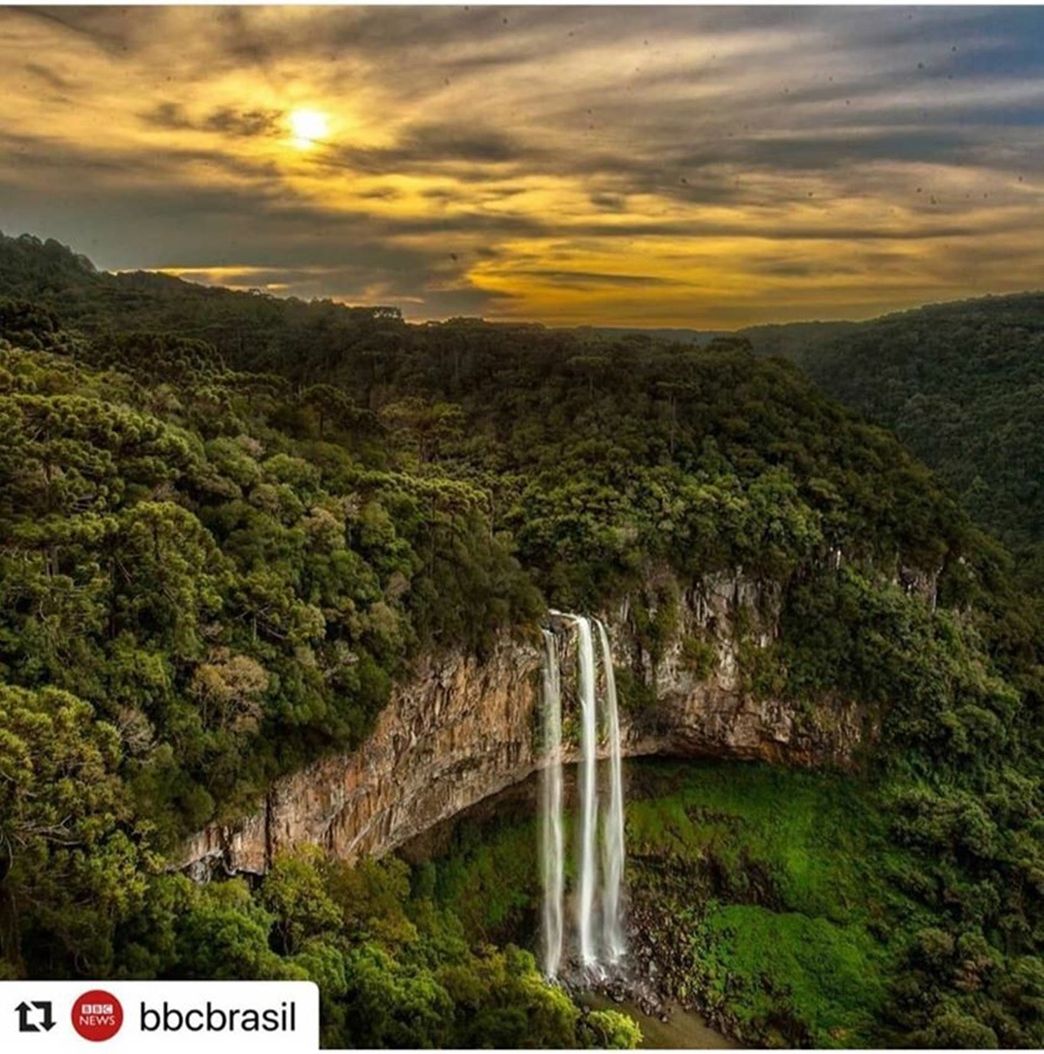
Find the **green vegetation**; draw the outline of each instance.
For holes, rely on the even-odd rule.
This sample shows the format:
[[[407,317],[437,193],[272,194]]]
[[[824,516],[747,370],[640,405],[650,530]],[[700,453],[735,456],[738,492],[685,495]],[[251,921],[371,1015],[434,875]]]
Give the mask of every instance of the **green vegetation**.
[[[709,764],[694,766],[638,764],[636,778],[649,798],[634,803],[627,816],[636,911],[667,952],[671,983],[678,997],[691,1001],[751,1043],[777,1045],[855,1046],[898,1039],[889,1029],[887,987],[896,974],[897,951],[916,905],[893,891],[887,871],[897,860],[872,788],[851,778],[825,774],[785,772],[762,765]]]
[[[825,391],[866,416],[890,428],[952,488],[970,514],[1008,544],[1019,556],[1026,579],[1038,589],[1044,588],[1044,416],[1044,295],[1035,293],[933,305],[860,324],[760,327],[747,333],[758,351],[785,356],[803,368]]]
[[[941,927],[952,925],[952,916],[925,894],[924,885],[934,881],[928,861],[916,848],[897,844],[894,818],[883,806],[889,794],[887,781],[823,773],[786,771],[760,763],[631,761],[627,823],[631,912],[637,922],[639,962],[652,950],[668,994],[703,1013],[719,1026],[753,1045],[843,1047],[875,1045],[1034,1045],[1039,1037],[1037,957],[1019,957],[1009,974],[994,948],[968,926],[957,936]],[[535,838],[532,822],[507,822],[480,831],[463,824],[452,851],[435,863],[437,901],[460,917],[471,938],[505,940],[531,929],[538,892],[535,875],[515,862],[518,846]],[[515,910],[508,917],[489,900],[497,891],[505,901],[509,885]],[[939,885],[940,896],[961,896],[956,886]]]
[[[769,1042],[782,1035],[782,1022],[801,1022],[800,1039],[807,1037],[817,1046],[852,1045],[854,1038],[873,1035],[874,1014],[880,1009],[883,985],[874,945],[865,932],[801,914],[774,912],[757,905],[731,905],[715,909],[693,936],[710,947],[706,969],[709,976],[720,982],[709,990],[731,1006],[743,1030],[762,1036]]]
[[[1042,618],[1039,599],[1018,591],[1007,551],[983,533],[897,440],[826,399],[789,363],[755,358],[743,340],[682,347],[467,321],[408,327],[396,313],[206,289],[160,276],[100,274],[63,247],[26,238],[0,240],[0,464],[0,971],[11,976],[274,976],[295,969],[320,978],[330,1041],[402,1043],[632,1042],[626,1023],[581,1012],[537,979],[527,953],[460,944],[458,929],[503,943],[527,910],[532,853],[515,846],[514,872],[492,857],[388,900],[371,896],[372,874],[312,860],[286,862],[253,892],[237,881],[199,889],[161,872],[185,833],[243,810],[278,775],[327,751],[356,747],[417,654],[452,647],[483,653],[500,633],[530,633],[547,604],[597,611],[628,597],[633,625],[654,665],[676,629],[679,597],[712,573],[739,568],[781,596],[780,636],[763,649],[741,639],[751,691],[786,699],[797,712],[840,696],[858,699],[881,728],[880,748],[865,759],[865,808],[843,814],[863,870],[821,868],[825,852],[800,814],[763,821],[752,784],[735,804],[772,867],[766,880],[732,847],[734,829],[676,803],[668,830],[686,853],[718,824],[719,908],[689,919],[738,1022],[758,1036],[848,1042],[855,1036],[1017,1044],[1041,1040],[1044,863],[1041,785]],[[848,888],[852,905],[876,889],[888,913],[910,904],[886,968],[838,894]],[[773,973],[790,994],[785,1027],[766,1020],[764,994],[744,980],[769,946]],[[839,1010],[822,965],[863,979],[858,1000]],[[656,706],[637,667],[620,678],[632,706]],[[777,797],[800,803],[804,776],[779,772]],[[690,639],[683,659],[694,671],[707,668],[706,643]],[[672,889],[642,871],[635,883],[669,900]],[[369,897],[376,905],[361,923],[349,905]],[[494,878],[516,874],[510,889],[486,896]],[[374,1033],[344,1032],[369,1013]]]
[[[241,879],[195,887],[183,877],[154,877],[143,911],[127,921],[123,945],[111,969],[112,975],[206,978],[310,979],[320,985],[324,1045],[338,1047],[555,1047],[631,1045],[637,1040],[627,1019],[580,1012],[563,991],[545,984],[530,953],[514,948],[475,947],[466,940],[459,922],[422,892],[411,893],[407,869],[400,862],[364,863],[354,870],[323,857],[317,850],[279,858],[253,895]]]

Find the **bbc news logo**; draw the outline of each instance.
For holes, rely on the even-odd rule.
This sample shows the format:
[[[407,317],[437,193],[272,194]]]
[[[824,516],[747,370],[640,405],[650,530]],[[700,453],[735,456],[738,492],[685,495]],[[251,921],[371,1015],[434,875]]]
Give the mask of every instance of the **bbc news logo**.
[[[216,1006],[208,999],[204,1007],[181,1009],[163,1001],[161,1009],[150,1007],[143,1002],[140,1006],[140,1031],[144,1033],[185,1031],[192,1032],[296,1032],[296,1003],[284,1000],[277,1008],[228,1008]],[[115,996],[105,990],[90,990],[74,1001],[71,1011],[71,1021],[74,1029],[83,1038],[92,1041],[108,1040],[118,1033],[123,1024],[124,1016],[122,1005]],[[27,1023],[28,1005],[19,1006],[21,1031],[38,1031],[37,1027]],[[32,1004],[45,1010],[44,1028],[50,1030],[50,1002]]]
[[[123,1023],[123,1010],[118,998],[103,990],[91,990],[81,996],[74,1002],[71,1013],[71,1019],[74,1030],[83,1038],[92,1041],[103,1041],[112,1038],[120,1029]]]

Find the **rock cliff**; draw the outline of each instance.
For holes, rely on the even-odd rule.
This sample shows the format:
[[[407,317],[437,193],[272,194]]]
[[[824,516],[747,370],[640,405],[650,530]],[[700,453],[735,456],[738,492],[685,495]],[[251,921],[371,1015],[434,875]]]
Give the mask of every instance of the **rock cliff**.
[[[417,663],[410,678],[397,686],[368,739],[354,752],[326,758],[275,783],[253,814],[230,826],[211,825],[186,843],[179,866],[201,880],[216,871],[263,873],[276,853],[294,845],[315,842],[345,860],[383,854],[460,811],[528,776],[539,764],[535,735],[540,699],[540,652],[534,639],[504,636],[485,660],[458,653],[426,657]],[[649,596],[606,615],[623,689],[622,735],[627,756],[659,754],[678,757],[721,756],[808,765],[850,765],[859,744],[876,735],[872,715],[851,702],[822,700],[798,709],[779,700],[759,698],[743,688],[742,649],[765,648],[777,631],[778,594],[739,575],[709,576],[688,591],[666,599],[654,580]],[[642,628],[669,604],[668,631],[651,647]],[[566,623],[559,619],[567,686],[573,657]],[[567,757],[575,761],[566,721]]]

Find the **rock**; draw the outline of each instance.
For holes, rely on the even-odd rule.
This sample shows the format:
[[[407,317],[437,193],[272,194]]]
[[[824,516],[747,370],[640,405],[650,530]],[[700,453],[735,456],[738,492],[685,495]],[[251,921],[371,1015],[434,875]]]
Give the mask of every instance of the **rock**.
[[[457,652],[422,658],[407,681],[396,686],[368,739],[355,751],[323,759],[276,782],[254,812],[233,825],[211,825],[186,842],[176,866],[200,881],[216,872],[264,874],[276,853],[299,844],[315,842],[346,861],[385,854],[438,823],[531,774],[540,764],[533,745],[539,703],[541,653],[534,642],[503,634],[485,661]],[[868,712],[851,702],[825,700],[805,713],[778,699],[756,699],[743,691],[733,630],[741,606],[757,640],[769,640],[777,635],[778,592],[738,575],[714,575],[684,594],[675,634],[656,665],[639,644],[625,606],[608,621],[617,667],[627,666],[656,692],[657,706],[636,715],[620,715],[625,754],[759,759],[803,765],[849,765],[859,743],[877,734]],[[700,677],[683,662],[686,639],[712,640],[718,662]],[[577,761],[575,746],[566,745],[567,760]]]

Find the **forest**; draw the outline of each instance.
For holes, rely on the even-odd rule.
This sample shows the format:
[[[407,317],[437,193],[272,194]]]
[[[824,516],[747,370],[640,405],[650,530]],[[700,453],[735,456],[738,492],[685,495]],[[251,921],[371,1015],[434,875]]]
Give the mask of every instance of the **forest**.
[[[1026,293],[929,306],[860,324],[760,327],[746,332],[758,353],[782,355],[798,364],[823,390],[870,419],[892,429],[911,451],[935,470],[973,518],[1002,540],[1018,558],[1020,575],[1038,592],[1044,585],[1044,444],[1040,443],[1044,419],[1044,293]]]
[[[465,319],[411,326],[392,307],[358,308],[197,286],[159,274],[106,274],[57,242],[0,237],[0,977],[314,978],[322,992],[324,1043],[333,1046],[635,1046],[641,1035],[622,1012],[585,1009],[539,975],[523,923],[533,893],[526,861],[498,864],[514,899],[491,922],[490,861],[517,834],[509,826],[423,867],[392,858],[350,868],[315,851],[286,856],[257,884],[236,878],[197,886],[168,866],[182,839],[208,822],[239,816],[276,777],[326,753],[354,749],[418,655],[459,646],[483,655],[500,634],[532,634],[549,605],[595,612],[627,595],[639,606],[652,569],[667,567],[681,584],[734,567],[782,591],[781,636],[751,664],[749,691],[791,701],[852,697],[881,712],[880,741],[847,775],[709,767],[702,791],[664,769],[628,820],[627,841],[646,862],[634,878],[636,906],[682,965],[673,981],[749,1043],[811,1045],[1044,1046],[1044,796],[1041,789],[1044,603],[1029,564],[1041,537],[1038,300],[934,308],[833,336],[831,348],[771,355],[742,334],[694,344]],[[809,972],[814,958],[841,963],[861,984],[835,992]],[[954,433],[929,434],[918,401],[953,404]],[[792,844],[768,834],[767,801],[790,800]],[[848,797],[853,804],[811,839],[806,821]],[[993,386],[961,370],[965,348],[975,347]],[[729,853],[711,836],[721,814],[739,831]],[[643,623],[651,649],[669,627],[652,613]],[[714,873],[697,899],[685,882]],[[684,934],[666,924],[688,903]]]

